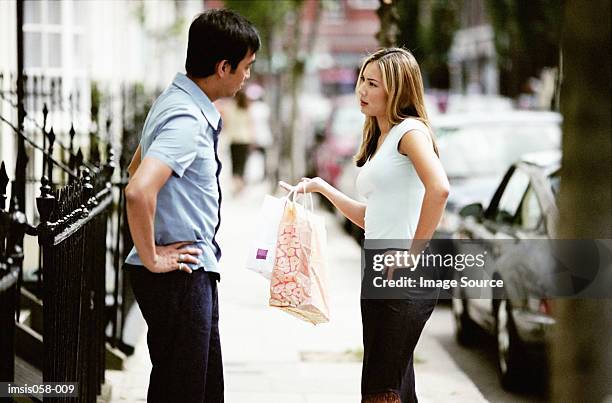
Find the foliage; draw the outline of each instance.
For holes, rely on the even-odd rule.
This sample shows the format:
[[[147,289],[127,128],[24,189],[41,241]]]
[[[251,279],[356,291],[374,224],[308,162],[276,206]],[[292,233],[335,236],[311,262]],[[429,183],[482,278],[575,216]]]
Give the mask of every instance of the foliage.
[[[424,76],[431,86],[435,88],[449,88],[450,84],[448,66],[448,55],[454,35],[458,27],[458,21],[457,17],[460,4],[459,0],[438,0],[427,3],[417,0],[399,0],[397,5],[400,16],[400,32],[398,45],[411,50],[422,67]]]
[[[379,0],[380,4],[376,12],[380,22],[380,31],[375,35],[381,47],[391,47],[397,45],[397,39],[400,33],[399,24],[400,16],[397,7],[397,2],[394,3],[392,0],[387,1],[383,0]]]
[[[173,42],[179,40],[183,35],[187,26],[188,22],[186,18],[180,14],[180,0],[174,0],[174,6],[177,11],[177,17],[171,24],[161,27],[152,28],[148,27],[146,7],[146,2],[142,1],[132,3],[132,14],[148,35],[157,41],[164,42]]]
[[[304,0],[284,0],[272,1],[268,0],[260,1],[228,0],[224,1],[226,7],[235,11],[242,15],[255,25],[258,30],[263,45],[259,53],[263,54],[263,58],[271,61],[273,49],[273,40],[285,27],[285,22],[289,13],[299,10]]]
[[[429,24],[426,29],[424,37],[427,52],[424,61],[424,67],[428,72],[430,85],[435,88],[449,88],[450,84],[448,65],[448,56],[450,48],[452,44],[454,35],[458,27],[458,0],[439,0],[432,3],[431,8],[431,19]]]
[[[487,9],[495,34],[495,43],[501,77],[500,90],[502,94],[514,97],[523,90],[522,85],[531,77],[538,76],[544,67],[553,67],[558,65],[559,61],[563,0],[534,0],[527,2],[519,0],[486,0]]]
[[[420,61],[426,53],[424,47],[422,35],[423,35],[423,24],[420,19],[421,3],[419,0],[405,0],[397,2],[397,7],[400,18],[400,31],[398,39],[398,46],[404,47],[412,52],[416,59]]]

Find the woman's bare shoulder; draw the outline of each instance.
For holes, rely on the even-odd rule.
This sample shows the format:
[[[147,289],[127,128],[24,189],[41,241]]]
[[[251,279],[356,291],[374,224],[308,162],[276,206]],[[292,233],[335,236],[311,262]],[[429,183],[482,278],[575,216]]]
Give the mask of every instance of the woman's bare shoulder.
[[[428,133],[429,129],[425,123],[419,119],[412,117],[408,117],[398,124],[398,127],[403,134],[411,130],[419,130]]]

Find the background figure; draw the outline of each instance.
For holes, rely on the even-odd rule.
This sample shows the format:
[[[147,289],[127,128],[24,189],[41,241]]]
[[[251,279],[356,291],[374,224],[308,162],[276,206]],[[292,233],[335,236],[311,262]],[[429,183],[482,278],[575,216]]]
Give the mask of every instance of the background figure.
[[[253,143],[254,135],[253,123],[249,109],[250,101],[243,90],[237,93],[234,101],[223,103],[220,109],[223,118],[224,126],[224,136],[229,141],[232,166],[233,186],[233,190],[235,195],[240,193],[245,185],[245,166]]]
[[[270,109],[267,103],[264,102],[263,97],[265,93],[264,89],[259,84],[252,84],[247,87],[245,91],[247,97],[251,102],[249,106],[249,110],[253,127],[253,135],[254,146],[252,149],[261,154],[263,162],[263,178],[266,178],[268,174],[271,170],[268,166],[267,150],[272,144],[273,139],[270,124]]]

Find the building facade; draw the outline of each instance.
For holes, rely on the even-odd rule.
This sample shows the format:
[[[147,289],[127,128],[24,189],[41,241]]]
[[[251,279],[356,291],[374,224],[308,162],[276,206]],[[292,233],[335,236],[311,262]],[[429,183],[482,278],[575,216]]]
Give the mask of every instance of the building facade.
[[[488,19],[484,0],[465,0],[460,8],[459,23],[459,28],[454,37],[449,56],[449,65],[451,85],[451,92],[462,94],[478,94],[495,95],[499,93],[499,76],[494,39],[494,31]]]

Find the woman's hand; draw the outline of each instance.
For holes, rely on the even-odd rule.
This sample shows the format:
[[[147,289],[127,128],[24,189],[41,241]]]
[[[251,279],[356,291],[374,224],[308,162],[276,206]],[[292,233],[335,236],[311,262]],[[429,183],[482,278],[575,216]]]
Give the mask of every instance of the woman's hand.
[[[199,260],[197,257],[202,253],[201,249],[194,247],[185,247],[190,244],[191,246],[192,242],[179,242],[173,244],[162,246],[156,246],[155,250],[156,254],[155,260],[152,265],[146,265],[147,269],[154,273],[164,273],[176,270],[184,271],[188,273],[193,273],[187,263],[199,264]]]
[[[303,178],[297,185],[293,186],[283,181],[279,181],[279,186],[288,192],[295,190],[298,193],[316,193],[321,191],[326,183],[324,180],[318,177],[313,178]]]

